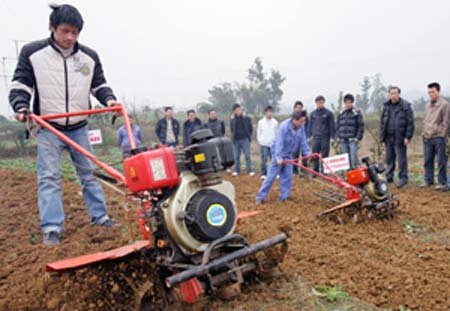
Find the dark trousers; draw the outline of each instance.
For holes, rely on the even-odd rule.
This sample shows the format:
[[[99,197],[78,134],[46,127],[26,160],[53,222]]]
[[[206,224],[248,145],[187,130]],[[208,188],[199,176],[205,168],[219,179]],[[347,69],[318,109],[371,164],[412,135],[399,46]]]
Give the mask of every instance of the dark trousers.
[[[296,159],[300,157],[300,149],[296,150],[292,156],[293,159]],[[294,165],[293,168],[294,174],[298,174],[299,170],[299,168],[298,167]],[[308,160],[304,159],[306,160],[302,160],[302,165],[306,167],[308,163]],[[303,154],[302,155],[303,157]]]
[[[267,160],[271,159],[271,148],[267,146],[260,146],[261,160],[261,176],[266,176],[267,174]]]
[[[395,136],[388,136],[385,141],[386,159],[386,177],[389,183],[393,181],[396,165],[396,160],[398,163],[398,177],[399,181],[408,181],[408,174],[407,151],[407,147],[402,141],[400,144],[395,142]]]
[[[434,184],[434,164],[435,158],[437,155],[438,169],[438,183],[444,186],[447,182],[447,161],[448,161],[446,153],[446,142],[445,138],[439,137],[435,138],[429,139],[424,140],[424,168],[425,174],[424,178],[426,184]]]
[[[245,157],[246,165],[246,170],[248,174],[253,171],[252,170],[251,157],[251,152],[250,147],[251,149],[250,140],[248,139],[238,139],[234,141],[235,161],[235,172],[239,174],[240,174],[240,158],[241,152],[243,152]]]
[[[320,153],[323,159],[329,156],[330,148],[330,139],[327,137],[313,137],[312,148],[312,152],[315,153]],[[313,164],[313,169],[317,172],[322,171],[322,169],[319,164],[320,164],[318,159],[314,159]]]

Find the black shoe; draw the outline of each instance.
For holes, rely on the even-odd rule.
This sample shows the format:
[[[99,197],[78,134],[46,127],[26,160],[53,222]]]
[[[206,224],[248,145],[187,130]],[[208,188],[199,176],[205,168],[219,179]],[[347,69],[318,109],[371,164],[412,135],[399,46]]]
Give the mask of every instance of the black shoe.
[[[55,246],[59,244],[60,244],[60,233],[56,231],[50,231],[46,233],[44,233],[43,243],[48,246]]]
[[[107,219],[107,220],[103,222],[100,226],[109,228],[114,227],[121,227],[121,224],[115,222],[109,219]]]
[[[393,183],[393,179],[387,179],[387,183],[389,184]]]
[[[409,183],[405,180],[400,180],[397,184],[397,188],[399,188],[399,189],[407,185]]]
[[[264,201],[261,199],[256,199],[256,205],[262,205]]]

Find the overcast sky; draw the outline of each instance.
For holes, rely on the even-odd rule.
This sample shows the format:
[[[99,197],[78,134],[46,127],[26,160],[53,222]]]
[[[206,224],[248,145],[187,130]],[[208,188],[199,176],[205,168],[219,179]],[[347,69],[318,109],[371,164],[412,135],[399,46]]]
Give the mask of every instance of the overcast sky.
[[[384,84],[398,84],[404,91],[405,97],[416,97],[425,93],[427,83],[435,80],[441,83],[446,94],[450,93],[450,1],[441,0],[413,1],[380,0],[376,1],[341,0],[317,1],[216,0],[164,1],[85,1],[68,1],[79,9],[86,21],[79,40],[99,52],[108,79],[119,99],[134,98],[138,104],[148,104],[153,107],[167,105],[185,109],[208,97],[208,89],[215,84],[228,81],[242,81],[255,57],[261,57],[266,69],[277,68],[286,78],[282,103],[289,106],[298,98],[310,105],[315,95],[323,94],[334,102],[339,90],[357,93],[362,76],[382,73]],[[49,1],[33,0],[0,0],[0,57],[15,57],[14,40],[36,40],[48,36]],[[0,114],[10,114],[6,98],[5,83],[2,78],[0,85]],[[6,74],[12,74],[15,61],[7,63]]]

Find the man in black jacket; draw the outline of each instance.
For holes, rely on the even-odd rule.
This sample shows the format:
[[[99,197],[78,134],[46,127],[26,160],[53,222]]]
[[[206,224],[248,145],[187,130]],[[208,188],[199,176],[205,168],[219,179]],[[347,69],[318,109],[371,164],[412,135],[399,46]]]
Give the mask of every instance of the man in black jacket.
[[[235,156],[235,170],[232,175],[236,176],[240,174],[240,156],[242,151],[244,152],[246,163],[246,171],[249,176],[254,176],[255,174],[252,169],[250,147],[253,129],[252,123],[250,118],[244,115],[239,104],[235,104],[233,107],[233,116],[230,122],[230,127],[232,136],[232,140],[234,144]]]
[[[344,96],[344,101],[345,109],[338,116],[336,124],[336,134],[337,138],[340,142],[341,151],[349,154],[350,165],[352,169],[360,166],[358,155],[359,143],[362,140],[364,132],[364,126],[363,117],[361,111],[357,109],[353,106],[354,101],[354,97],[351,93]]]
[[[322,96],[317,96],[315,100],[316,105],[317,109],[312,112],[309,119],[307,130],[308,138],[312,138],[312,152],[321,154],[323,158],[329,157],[330,145],[330,139],[335,138],[335,127],[334,116],[331,111],[324,107],[325,103],[325,98]],[[314,161],[314,170],[319,172],[320,168],[319,162],[316,158]]]
[[[167,145],[171,147],[176,147],[178,144],[178,139],[180,131],[180,127],[179,123],[173,116],[173,111],[172,107],[165,107],[165,117],[161,119],[157,122],[155,131],[157,136],[159,140],[162,145]]]
[[[213,133],[215,138],[216,137],[223,137],[225,134],[225,126],[224,121],[218,119],[217,117],[217,113],[214,109],[210,109],[208,112],[209,117],[208,121],[204,125],[206,129],[210,129]]]
[[[60,113],[84,111],[90,109],[90,94],[94,95],[104,107],[117,105],[112,89],[107,85],[98,53],[77,41],[84,23],[81,15],[77,9],[70,5],[51,5],[50,26],[51,36],[47,39],[28,43],[22,48],[9,92],[9,100],[19,122],[26,122],[26,114],[31,110],[36,114],[41,116]],[[104,194],[101,186],[93,175],[94,165],[90,160],[75,150],[47,129],[40,129],[37,135],[38,140],[37,153],[38,203],[44,244],[51,246],[59,244],[64,225],[64,212],[61,194],[61,184],[60,163],[62,151],[66,149],[70,154],[81,182],[83,198],[89,211],[91,224],[109,227],[113,226],[113,222],[109,219]],[[55,119],[49,123],[92,154],[93,151],[89,141],[87,119],[86,115]],[[31,108],[29,102],[33,101]]]
[[[195,111],[191,109],[187,111],[188,120],[185,121],[183,127],[183,141],[184,147],[186,147],[190,145],[190,143],[189,138],[192,133],[198,130],[204,128],[200,119],[196,117],[196,115]]]
[[[413,136],[415,127],[414,122],[414,116],[411,104],[400,97],[401,91],[396,85],[389,88],[390,100],[383,104],[382,116],[381,117],[380,139],[385,143],[386,155],[386,178],[389,183],[393,182],[394,177],[395,165],[397,159],[399,168],[398,174],[398,182],[397,186],[400,188],[404,186],[408,183],[407,145],[409,144]]]

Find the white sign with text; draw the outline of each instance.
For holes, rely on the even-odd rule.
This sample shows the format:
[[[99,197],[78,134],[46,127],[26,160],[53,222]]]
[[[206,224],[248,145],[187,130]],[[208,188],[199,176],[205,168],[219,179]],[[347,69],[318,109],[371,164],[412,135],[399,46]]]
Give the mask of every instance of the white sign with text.
[[[333,173],[334,172],[335,172],[343,170],[348,170],[350,167],[349,157],[348,153],[343,153],[345,154],[342,154],[322,159],[324,163],[326,163]],[[330,173],[330,170],[326,167],[328,166],[324,165],[324,173],[326,174]]]
[[[102,144],[102,137],[101,130],[97,129],[95,130],[89,130],[89,140],[92,146],[93,145],[98,144]]]

